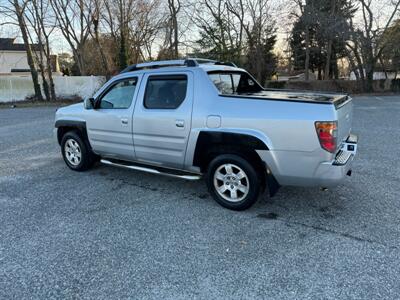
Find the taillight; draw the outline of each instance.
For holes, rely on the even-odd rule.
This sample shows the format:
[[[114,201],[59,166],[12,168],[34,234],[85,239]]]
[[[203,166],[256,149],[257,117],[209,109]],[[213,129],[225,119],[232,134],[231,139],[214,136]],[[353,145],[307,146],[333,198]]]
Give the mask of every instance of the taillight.
[[[332,153],[334,153],[336,149],[337,145],[337,122],[335,121],[319,121],[314,123],[321,147],[326,150]]]

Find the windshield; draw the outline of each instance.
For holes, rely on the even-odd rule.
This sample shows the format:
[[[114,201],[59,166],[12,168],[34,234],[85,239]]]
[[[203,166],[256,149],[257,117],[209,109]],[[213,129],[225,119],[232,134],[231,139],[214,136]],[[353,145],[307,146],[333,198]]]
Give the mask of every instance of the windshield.
[[[248,73],[237,71],[213,71],[208,73],[210,78],[220,93],[221,94],[226,95],[243,94],[256,93],[262,91],[263,89]]]

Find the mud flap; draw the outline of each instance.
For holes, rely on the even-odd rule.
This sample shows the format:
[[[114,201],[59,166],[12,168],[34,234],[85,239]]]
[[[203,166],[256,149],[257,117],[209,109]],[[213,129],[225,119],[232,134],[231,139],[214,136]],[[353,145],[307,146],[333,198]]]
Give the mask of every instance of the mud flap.
[[[269,193],[270,197],[273,197],[277,192],[281,186],[280,185],[277,181],[275,177],[273,175],[270,169],[266,165],[266,179]]]

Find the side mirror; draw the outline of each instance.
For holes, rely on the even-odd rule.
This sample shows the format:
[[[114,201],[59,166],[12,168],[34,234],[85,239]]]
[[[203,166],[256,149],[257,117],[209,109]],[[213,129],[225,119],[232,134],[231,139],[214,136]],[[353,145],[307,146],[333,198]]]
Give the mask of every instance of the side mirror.
[[[88,98],[87,97],[84,101],[84,108],[87,109],[94,109],[95,107],[95,99],[92,97]]]

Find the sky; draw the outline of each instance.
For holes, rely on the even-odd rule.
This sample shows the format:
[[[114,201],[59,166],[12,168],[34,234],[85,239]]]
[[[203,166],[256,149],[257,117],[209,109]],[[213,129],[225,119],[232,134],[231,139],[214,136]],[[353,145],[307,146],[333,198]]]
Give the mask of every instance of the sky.
[[[276,21],[276,29],[278,40],[275,49],[275,53],[283,53],[287,48],[287,39],[290,32],[291,24],[290,13],[294,11],[296,6],[293,0],[270,0],[272,16]],[[373,12],[378,16],[375,23],[382,25],[390,12],[390,2],[393,0],[373,0]],[[22,42],[20,32],[18,26],[8,24],[13,20],[5,18],[2,18],[0,22],[0,37],[17,37],[17,42]],[[52,35],[51,45],[53,53],[57,53],[70,52],[70,48],[68,44],[61,34],[60,30],[55,30]],[[189,31],[193,41],[197,38],[193,38],[198,34],[194,28]],[[0,0],[0,5],[9,5],[6,0]],[[359,23],[361,20],[361,14],[359,14],[356,19]],[[155,45],[155,49],[159,49],[159,45]]]

